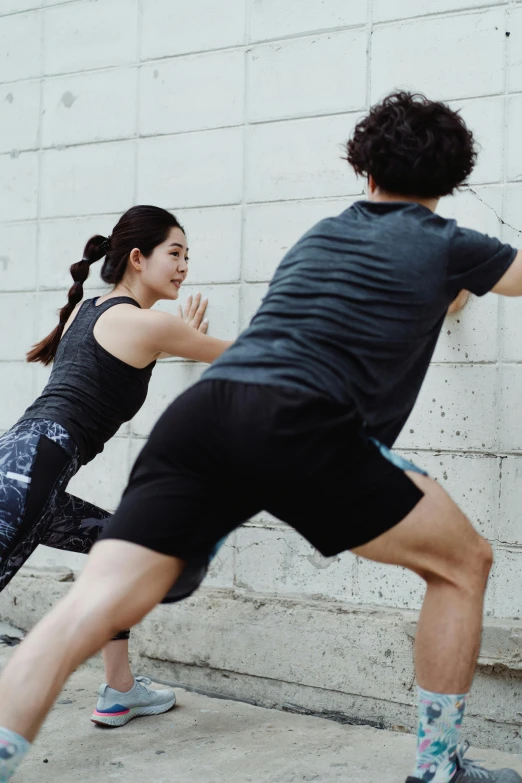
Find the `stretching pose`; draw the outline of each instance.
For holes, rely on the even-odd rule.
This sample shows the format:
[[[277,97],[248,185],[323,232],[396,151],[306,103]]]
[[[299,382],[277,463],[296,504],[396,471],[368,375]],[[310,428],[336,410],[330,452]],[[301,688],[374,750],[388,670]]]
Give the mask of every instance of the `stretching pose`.
[[[200,382],[178,398],[163,414],[137,460],[121,504],[92,551],[83,573],[65,598],[36,627],[17,650],[0,679],[0,736],[5,745],[0,780],[7,781],[25,754],[69,674],[120,629],[138,622],[164,597],[194,558],[207,559],[219,540],[262,508],[289,523],[327,557],[348,550],[372,560],[406,567],[425,579],[427,587],[416,639],[416,668],[419,687],[419,743],[411,783],[522,783],[514,770],[486,771],[464,757],[459,748],[459,734],[479,650],[484,593],[492,560],[491,548],[442,489],[421,470],[388,450],[410,414],[424,379],[449,305],[462,288],[481,296],[491,290],[504,295],[522,295],[522,252],[434,214],[440,196],[450,193],[471,173],[476,157],[473,138],[460,116],[446,106],[406,92],[389,96],[358,123],[346,150],[349,163],[368,179],[368,198],[313,227],[285,256],[252,323],[231,348],[210,367]]]
[[[176,300],[188,271],[187,241],[183,229],[171,213],[153,206],[136,206],[122,216],[109,239],[95,235],[86,244],[82,260],[70,267],[74,282],[56,329],[29,352],[28,361],[55,362],[47,387],[13,427],[0,438],[0,590],[6,586],[38,544],[86,554],[107,524],[110,513],[64,491],[76,472],[103,450],[105,443],[143,406],[155,360],[163,356],[177,356],[211,363],[230,343],[206,336],[207,322],[203,318],[207,303],[198,295],[176,316],[150,309],[159,299]],[[99,700],[91,720],[116,727],[139,715],[159,714],[171,708],[176,701],[173,689],[151,690],[146,678],[133,678],[128,659],[128,631],[120,631],[103,651],[107,683],[101,686]],[[165,600],[178,600],[194,591],[206,572],[209,558],[196,557],[186,568],[182,581]],[[81,302],[91,263],[105,257],[100,277],[114,287],[110,294]]]

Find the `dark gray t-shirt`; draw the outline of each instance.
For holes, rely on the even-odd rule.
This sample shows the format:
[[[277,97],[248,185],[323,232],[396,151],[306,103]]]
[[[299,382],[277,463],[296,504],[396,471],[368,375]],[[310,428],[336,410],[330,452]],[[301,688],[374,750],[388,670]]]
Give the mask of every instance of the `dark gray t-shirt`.
[[[438,216],[419,204],[404,202],[378,203],[360,200],[338,216],[325,219],[312,228],[288,252],[277,269],[260,309],[242,335],[206,372],[203,378],[293,387],[324,396],[354,409],[372,433],[390,446],[400,432],[413,407],[428,368],[449,305],[462,288],[482,296],[496,284],[513,261],[517,251],[509,245],[475,231],[458,227],[455,221]]]

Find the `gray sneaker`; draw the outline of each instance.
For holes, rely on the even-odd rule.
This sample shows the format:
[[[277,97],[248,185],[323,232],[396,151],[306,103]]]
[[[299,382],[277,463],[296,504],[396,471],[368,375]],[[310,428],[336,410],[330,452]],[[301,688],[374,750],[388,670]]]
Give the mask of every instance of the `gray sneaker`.
[[[127,692],[121,692],[111,688],[106,683],[100,687],[98,703],[91,717],[92,722],[100,725],[114,727],[123,726],[135,717],[161,714],[171,709],[176,704],[176,696],[172,689],[155,690],[148,687],[151,683],[151,679],[141,676],[136,678],[133,688]]]
[[[516,771],[506,768],[495,770],[486,770],[477,762],[470,759],[464,759],[465,754],[469,748],[469,743],[466,742],[457,752],[456,758],[457,770],[449,783],[522,783],[522,778]],[[432,775],[429,771],[422,778],[412,777],[408,777],[406,783],[428,783],[437,775],[435,770]]]

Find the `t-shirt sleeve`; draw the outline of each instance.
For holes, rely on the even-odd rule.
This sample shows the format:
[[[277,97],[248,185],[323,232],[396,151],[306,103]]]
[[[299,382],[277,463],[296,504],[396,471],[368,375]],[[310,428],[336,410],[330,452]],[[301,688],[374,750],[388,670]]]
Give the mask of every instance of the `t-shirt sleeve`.
[[[448,278],[449,290],[451,297],[456,296],[461,289],[466,289],[479,296],[486,294],[495,286],[513,262],[518,251],[510,245],[503,243],[497,239],[473,230],[457,227],[451,243],[448,271]]]

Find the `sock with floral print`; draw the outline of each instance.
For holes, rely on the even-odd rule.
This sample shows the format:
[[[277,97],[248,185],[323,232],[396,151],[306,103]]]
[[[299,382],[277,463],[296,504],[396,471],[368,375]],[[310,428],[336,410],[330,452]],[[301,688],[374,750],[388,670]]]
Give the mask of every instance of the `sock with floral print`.
[[[428,783],[449,783],[456,772],[456,756],[463,716],[468,694],[452,695],[434,693],[418,688],[419,704],[419,727],[416,764],[414,776]]]
[[[13,774],[25,756],[31,746],[29,742],[24,738],[16,733],[4,727],[0,727],[0,783],[5,783],[10,780]]]

